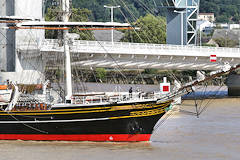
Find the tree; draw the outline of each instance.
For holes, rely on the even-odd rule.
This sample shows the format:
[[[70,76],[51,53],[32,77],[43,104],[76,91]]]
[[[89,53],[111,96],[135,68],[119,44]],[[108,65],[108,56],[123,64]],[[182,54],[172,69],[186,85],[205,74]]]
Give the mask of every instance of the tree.
[[[60,8],[58,7],[51,7],[53,8],[48,8],[45,15],[45,21],[60,21],[60,18],[58,12],[59,14]],[[57,39],[58,37],[58,30],[46,30],[45,33],[45,37],[51,39]]]
[[[144,69],[144,72],[142,73],[147,74],[157,74],[158,72],[158,70],[157,69],[147,68],[149,69]]]
[[[127,31],[125,33],[123,39],[122,37],[122,41],[126,42],[145,43],[152,43],[165,44],[166,42],[166,22],[165,18],[158,16],[156,17],[150,14],[147,14],[145,17],[141,17],[135,22],[135,26],[140,28],[139,30]]]
[[[116,6],[120,4],[121,8],[114,10],[114,20],[118,22],[126,22],[126,17],[130,22],[134,21],[141,16],[146,15],[146,13],[151,12],[153,15],[154,13],[152,12],[156,11],[156,6],[155,6],[153,1],[145,0],[120,0],[122,1],[116,0],[72,0],[74,8],[86,8],[90,10],[92,10],[93,15],[91,20],[96,21],[110,21],[110,10],[103,7],[105,5],[111,5]]]
[[[221,47],[236,47],[238,44],[238,42],[234,40],[232,40],[228,38],[227,38],[219,37],[221,38],[217,38],[213,40]]]
[[[227,23],[231,21],[235,22],[233,23],[238,23],[240,19],[239,14],[240,16],[240,0],[201,0],[200,5],[200,12],[207,13],[214,13],[216,17],[216,21],[222,23]]]
[[[91,20],[96,21],[109,21],[109,14],[110,16],[109,10],[104,9],[103,6],[107,4],[112,5],[118,5],[122,6],[121,9],[122,13],[117,9],[115,12],[114,16],[116,21],[126,22],[125,18],[126,16],[129,21],[134,21],[141,16],[143,16],[150,12],[152,14],[157,14],[163,16],[165,16],[166,10],[162,8],[158,8],[155,6],[161,6],[161,3],[167,1],[165,0],[152,1],[150,0],[123,0],[125,1],[119,0],[121,1],[115,0],[87,0],[89,1],[83,0],[72,0],[73,2],[74,7],[79,8],[87,8],[93,12],[93,15]],[[240,19],[240,0],[200,0],[200,12],[205,13],[214,13],[216,17],[216,21],[219,22],[229,22],[230,19],[236,23],[238,23]],[[124,13],[125,17],[121,14]]]
[[[96,68],[96,75],[97,77],[100,81],[101,82],[105,80],[106,78],[107,73],[105,69],[103,68]]]
[[[70,21],[80,22],[85,21],[85,22],[90,20],[89,19],[88,17],[90,17],[92,13],[90,10],[83,8],[85,9],[73,8],[72,9],[72,13],[70,19]],[[75,28],[70,30],[71,33],[75,33],[79,34],[81,40],[95,40],[95,39],[92,32],[90,31],[79,31],[79,30]]]
[[[89,21],[89,18],[87,18],[91,16],[91,14],[92,14],[90,10],[86,9],[72,8],[72,13],[70,17],[69,21],[76,22]],[[46,13],[45,16],[45,20],[48,21],[59,21],[61,20],[60,9],[58,6],[54,6],[56,7],[48,8]],[[76,33],[80,35],[80,39],[83,40],[93,40],[95,39],[91,31],[80,31],[76,28],[74,28],[69,31],[71,33]],[[50,30],[46,30],[46,38],[54,38],[54,39],[58,38],[58,35],[59,31],[55,30],[54,31]]]
[[[136,19],[149,13],[158,15],[165,16],[166,12],[167,12],[165,8],[157,8],[157,6],[161,6],[162,0],[157,1],[147,0],[119,0],[121,1],[115,0],[72,0],[72,3],[75,8],[86,8],[92,11],[92,15],[89,18],[93,21],[110,21],[110,10],[104,8],[103,5],[120,5],[122,8],[114,10],[114,20],[120,22],[126,22],[126,18],[131,22],[136,21]],[[214,13],[216,17],[217,22],[225,22],[233,21],[234,23],[238,23],[240,19],[240,0],[200,0],[200,12],[205,13]],[[47,0],[46,7],[48,7],[60,0]]]

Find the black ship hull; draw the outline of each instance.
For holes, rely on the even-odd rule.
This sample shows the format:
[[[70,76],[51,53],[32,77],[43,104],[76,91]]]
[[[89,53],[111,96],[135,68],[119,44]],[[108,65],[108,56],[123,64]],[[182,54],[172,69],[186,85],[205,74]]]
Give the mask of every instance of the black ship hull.
[[[5,112],[0,112],[0,139],[5,140],[14,140],[18,139],[23,140],[50,140],[73,141],[149,141],[154,127],[158,121],[165,113],[165,109],[171,105],[171,101],[157,104],[156,102],[153,101],[149,102],[136,103],[124,104],[116,104],[97,106],[76,107],[51,110],[31,111],[15,111],[7,113]]]

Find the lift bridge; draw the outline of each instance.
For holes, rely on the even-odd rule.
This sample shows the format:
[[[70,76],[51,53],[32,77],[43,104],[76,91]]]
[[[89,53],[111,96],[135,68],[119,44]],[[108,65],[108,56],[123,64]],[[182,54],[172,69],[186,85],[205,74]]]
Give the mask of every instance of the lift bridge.
[[[114,68],[118,67],[128,69],[139,69],[154,68],[166,70],[170,69],[179,70],[219,70],[225,63],[229,63],[231,65],[235,65],[240,63],[240,48],[230,48],[212,47],[177,45],[156,44],[134,43],[128,43],[116,42],[113,44],[112,42],[92,41],[88,41],[74,40],[70,46],[70,50],[73,61],[71,65],[81,67],[90,68],[99,67]],[[48,64],[54,64],[58,58],[62,58],[64,48],[59,46],[58,41],[53,39],[46,39],[39,45],[36,53],[37,44],[22,44],[18,46],[18,53],[21,53],[22,59],[32,57],[35,53],[39,54],[39,51]]]
[[[192,44],[196,44],[197,36],[197,32],[196,25],[197,19],[199,12],[199,8],[200,0],[160,0],[161,4],[161,7],[167,8],[167,44],[186,45]]]

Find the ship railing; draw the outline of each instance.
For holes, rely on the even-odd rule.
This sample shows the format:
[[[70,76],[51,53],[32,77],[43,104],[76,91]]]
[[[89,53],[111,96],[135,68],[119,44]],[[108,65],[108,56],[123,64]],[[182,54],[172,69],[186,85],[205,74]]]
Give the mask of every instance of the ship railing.
[[[103,103],[115,103],[120,102],[135,101],[142,100],[157,99],[155,98],[159,96],[157,96],[153,93],[145,93],[135,92],[131,94],[123,94],[105,95],[99,95],[83,96],[85,95],[77,96],[73,96],[72,101],[73,104],[86,104]]]

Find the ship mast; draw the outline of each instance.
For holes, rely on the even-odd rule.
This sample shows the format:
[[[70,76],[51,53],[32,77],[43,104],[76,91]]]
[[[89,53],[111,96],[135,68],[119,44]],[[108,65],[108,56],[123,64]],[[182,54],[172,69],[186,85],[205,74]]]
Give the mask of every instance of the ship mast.
[[[72,89],[72,80],[71,65],[70,52],[70,48],[68,42],[68,30],[64,30],[63,33],[63,41],[64,49],[65,59],[65,63],[66,81],[66,95],[65,100],[66,98],[66,103],[71,103]],[[62,12],[63,10],[62,18],[63,22],[67,22],[69,21],[70,13],[70,4],[69,0],[62,0]]]

